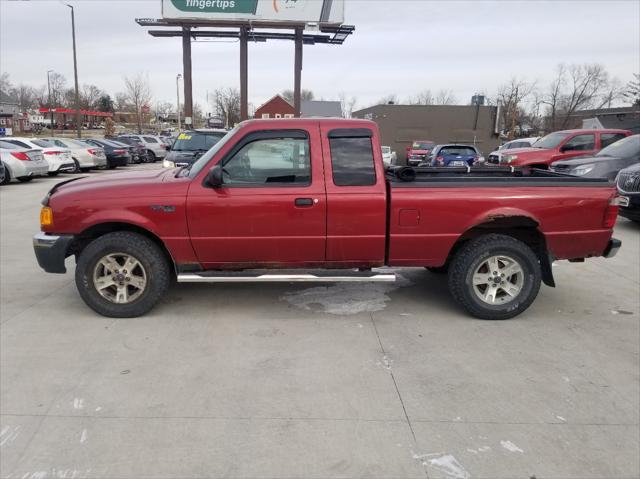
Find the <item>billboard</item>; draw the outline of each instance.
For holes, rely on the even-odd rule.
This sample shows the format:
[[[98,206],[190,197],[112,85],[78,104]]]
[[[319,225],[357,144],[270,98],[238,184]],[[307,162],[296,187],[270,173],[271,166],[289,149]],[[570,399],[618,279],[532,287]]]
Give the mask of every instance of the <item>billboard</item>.
[[[344,0],[162,0],[162,15],[164,19],[175,20],[189,20],[210,21],[218,23],[240,23],[244,22],[278,24],[298,24],[307,23],[342,24],[344,19]]]

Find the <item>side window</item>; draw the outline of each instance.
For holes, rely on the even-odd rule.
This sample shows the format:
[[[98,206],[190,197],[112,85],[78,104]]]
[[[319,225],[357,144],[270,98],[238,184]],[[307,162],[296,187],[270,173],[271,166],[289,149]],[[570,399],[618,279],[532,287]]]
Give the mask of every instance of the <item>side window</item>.
[[[582,134],[575,136],[565,143],[563,147],[562,146],[563,151],[576,151],[593,150],[595,147],[595,134]]]
[[[142,138],[149,143],[158,143],[158,142],[155,138],[151,137],[148,137],[146,136]]]
[[[603,148],[624,138],[625,138],[625,135],[620,133],[605,133],[601,134],[601,147]]]
[[[231,185],[256,186],[292,186],[309,185],[311,181],[311,172],[309,142],[307,138],[272,138],[256,140],[245,145],[228,160],[223,165],[223,183]]]
[[[20,147],[29,149],[33,149],[34,148],[30,146],[25,143],[21,142],[17,140],[5,140]]]
[[[334,184],[338,186],[369,186],[376,184],[376,177],[373,153],[373,149],[370,137],[335,137],[330,139],[331,158]]]
[[[67,148],[65,147],[67,147],[62,141],[55,139],[57,140],[54,140],[55,145],[58,146]]]

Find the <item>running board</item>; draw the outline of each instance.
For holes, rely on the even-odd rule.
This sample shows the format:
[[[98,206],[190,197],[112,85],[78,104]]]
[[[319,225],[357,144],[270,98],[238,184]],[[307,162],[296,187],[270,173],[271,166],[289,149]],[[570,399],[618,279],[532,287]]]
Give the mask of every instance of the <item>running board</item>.
[[[319,282],[323,283],[346,282],[395,282],[397,276],[392,273],[384,273],[372,271],[360,272],[359,271],[347,272],[338,276],[333,276],[334,272],[332,271],[313,273],[280,273],[266,272],[262,271],[253,273],[247,271],[233,272],[217,271],[213,272],[191,273],[179,274],[176,280],[180,283],[221,283],[244,282],[254,283],[271,282]]]

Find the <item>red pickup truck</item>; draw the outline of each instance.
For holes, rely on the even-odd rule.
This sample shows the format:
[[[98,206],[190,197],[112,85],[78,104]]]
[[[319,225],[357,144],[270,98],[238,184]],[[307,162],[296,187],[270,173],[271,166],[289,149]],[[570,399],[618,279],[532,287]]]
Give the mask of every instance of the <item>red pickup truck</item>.
[[[134,317],[149,311],[166,293],[173,279],[179,282],[264,281],[394,281],[393,272],[374,269],[385,266],[427,267],[436,272],[447,271],[451,294],[472,316],[489,319],[507,319],[522,312],[534,301],[542,281],[554,287],[550,261],[560,259],[579,261],[591,256],[614,256],[621,244],[611,236],[617,213],[616,190],[604,180],[576,178],[546,171],[506,168],[436,168],[384,167],[376,124],[367,120],[289,119],[243,121],[190,167],[103,175],[59,183],[44,197],[40,220],[42,232],[34,236],[34,250],[40,265],[46,272],[65,273],[65,257],[76,256],[76,285],[83,300],[98,313],[113,317]]]
[[[575,129],[554,132],[536,141],[532,147],[525,148],[511,149],[504,152],[492,152],[487,159],[488,164],[504,164],[512,166],[528,166],[536,168],[548,168],[553,162],[596,153],[605,147],[631,134],[629,130],[609,129]]]

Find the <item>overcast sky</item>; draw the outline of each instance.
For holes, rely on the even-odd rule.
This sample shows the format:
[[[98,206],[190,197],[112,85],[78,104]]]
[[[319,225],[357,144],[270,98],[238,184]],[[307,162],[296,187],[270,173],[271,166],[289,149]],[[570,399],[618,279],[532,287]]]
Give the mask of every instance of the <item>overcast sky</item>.
[[[304,46],[303,88],[312,89],[318,98],[337,99],[340,92],[357,97],[357,107],[368,106],[389,93],[404,99],[423,90],[451,89],[460,103],[467,103],[475,91],[494,94],[497,86],[513,76],[538,81],[542,87],[550,82],[557,64],[595,62],[603,64],[611,75],[626,83],[640,70],[640,1],[480,1],[370,0],[366,1],[346,0],[345,23],[356,25],[356,33],[341,46]],[[79,73],[80,83],[94,84],[112,94],[123,89],[123,76],[147,71],[155,101],[175,101],[176,75],[182,71],[181,41],[177,38],[154,38],[134,22],[135,18],[160,18],[160,0],[133,1],[111,0],[75,0]],[[73,71],[69,9],[58,1],[0,0],[0,71],[9,73],[12,82],[38,86],[46,83],[46,71],[51,68],[65,75],[72,86]],[[293,42],[272,41],[266,44],[249,44],[249,100],[256,106],[276,93],[293,86]],[[199,42],[193,44],[194,99],[206,110],[206,92],[222,87],[239,87],[239,44],[235,41]]]

